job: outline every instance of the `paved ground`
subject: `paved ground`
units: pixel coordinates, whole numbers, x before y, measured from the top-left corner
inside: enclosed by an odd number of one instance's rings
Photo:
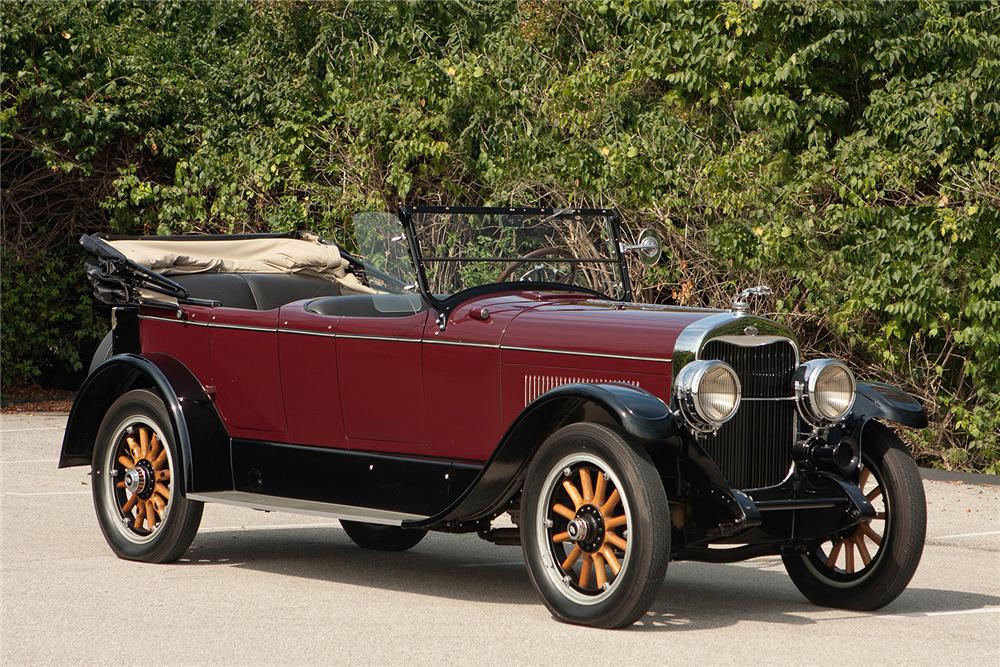
[[[541,606],[522,566],[519,547],[495,547],[473,536],[432,535],[407,554],[379,554],[356,549],[333,521],[207,506],[201,530],[186,560],[166,567],[115,560],[102,539],[91,504],[87,468],[55,469],[65,416],[4,415],[0,421],[0,562],[2,581],[0,664],[137,662],[141,664],[412,663],[566,663],[576,657],[617,665],[690,662],[743,663],[1000,664],[1000,487],[927,481],[930,539],[915,580],[897,602],[876,615],[810,607],[793,587],[775,557],[736,565],[674,563],[648,617],[628,631],[596,631],[556,623]]]

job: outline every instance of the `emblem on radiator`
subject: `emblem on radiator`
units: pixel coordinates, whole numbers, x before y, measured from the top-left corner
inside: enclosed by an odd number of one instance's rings
[[[758,330],[755,326],[751,325],[744,328],[744,334],[751,336],[755,336],[758,334]]]
[[[541,395],[559,386],[578,383],[595,384],[607,383],[626,384],[637,387],[641,386],[638,381],[615,378],[591,378],[564,376],[524,375],[524,402],[526,406]]]

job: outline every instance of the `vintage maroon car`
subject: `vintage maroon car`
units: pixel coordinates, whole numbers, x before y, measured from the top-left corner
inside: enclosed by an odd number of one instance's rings
[[[85,236],[81,243],[99,259],[87,269],[98,299],[113,306],[113,332],[73,405],[59,466],[91,465],[95,506],[104,535],[118,557],[153,562],[176,560],[191,545],[206,501],[339,517],[349,537],[363,547],[401,551],[417,544],[428,530],[474,533],[498,544],[521,544],[530,578],[553,614],[561,620],[602,627],[623,627],[647,612],[671,560],[731,561],[780,554],[795,585],[816,604],[855,609],[877,609],[900,595],[918,566],[925,535],[925,502],[917,468],[886,421],[921,428],[927,421],[918,401],[883,383],[856,383],[848,367],[833,358],[804,361],[788,328],[749,312],[749,298],[765,289],[746,290],[728,311],[633,303],[628,266],[636,258],[657,262],[659,242],[648,232],[626,244],[615,211],[416,207],[355,217],[356,253],[306,233],[224,236],[134,237]]]

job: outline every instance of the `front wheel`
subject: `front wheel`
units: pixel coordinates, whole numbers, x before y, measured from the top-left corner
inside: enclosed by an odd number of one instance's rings
[[[782,560],[795,586],[813,603],[822,606],[866,611],[878,609],[892,602],[907,586],[918,566],[924,545],[926,525],[926,502],[918,468],[897,436],[883,425],[873,422],[865,427],[858,484],[876,509],[876,517],[809,546],[805,553],[784,554]]]
[[[180,557],[190,545],[199,527],[203,508],[202,503],[185,498],[182,494],[180,453],[174,438],[168,411],[158,396],[147,390],[133,390],[119,397],[108,410],[99,429],[92,458],[92,488],[94,504],[102,531],[113,552],[120,558],[156,563],[171,562]]]
[[[562,621],[610,629],[629,626],[647,611],[662,582],[669,561],[670,529],[667,499],[660,476],[648,455],[631,447],[618,432],[600,424],[580,423],[564,427],[548,438],[528,469],[521,502],[521,544],[530,578],[552,614]]]

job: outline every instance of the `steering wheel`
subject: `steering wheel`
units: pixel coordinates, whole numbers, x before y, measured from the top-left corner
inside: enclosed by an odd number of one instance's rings
[[[572,285],[576,276],[578,266],[574,263],[569,264],[568,274],[560,276],[560,270],[542,262],[530,269],[518,278],[519,281],[536,282],[559,282]],[[553,256],[574,259],[574,255],[564,248],[556,247],[545,247],[527,253],[522,259],[513,262],[497,277],[497,282],[507,282],[518,268],[523,266],[533,259],[539,259]],[[557,265],[560,262],[552,262]]]

